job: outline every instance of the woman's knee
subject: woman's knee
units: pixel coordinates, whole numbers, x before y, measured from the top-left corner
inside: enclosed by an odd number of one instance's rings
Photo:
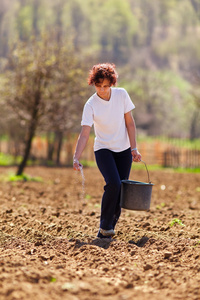
[[[108,182],[104,187],[105,192],[107,190],[108,190],[113,193],[119,193],[120,191],[121,185],[121,181],[110,181],[112,182]]]

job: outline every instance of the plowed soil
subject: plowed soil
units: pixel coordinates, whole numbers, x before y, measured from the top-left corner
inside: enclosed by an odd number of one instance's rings
[[[104,182],[97,168],[84,168],[85,183],[83,188],[81,174],[69,168],[56,168],[28,167],[25,172],[32,176],[39,176],[43,177],[43,182],[1,182],[0,189],[0,299],[13,300],[45,300],[49,299],[86,300],[110,299],[115,300],[179,299],[196,300],[200,298],[200,174],[181,174],[170,171],[150,171],[151,181],[156,185],[153,187],[151,207],[149,211],[137,211],[123,210],[119,222],[116,227],[116,235],[112,240],[96,238],[99,224],[101,195],[103,191]],[[144,170],[132,170],[131,179],[144,181],[146,175]],[[1,174],[6,174],[11,169],[1,168]]]

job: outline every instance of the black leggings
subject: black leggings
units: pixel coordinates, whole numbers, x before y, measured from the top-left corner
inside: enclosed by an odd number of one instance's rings
[[[98,167],[104,178],[106,184],[104,187],[104,191],[102,199],[101,208],[100,228],[107,230],[114,228],[119,218],[121,213],[120,200],[121,180],[128,179],[130,172],[132,162],[132,158],[131,149],[129,148],[121,152],[114,152],[110,150],[106,149],[102,149],[95,151],[95,156]]]

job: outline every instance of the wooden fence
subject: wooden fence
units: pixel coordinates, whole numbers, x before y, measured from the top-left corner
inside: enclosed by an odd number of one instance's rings
[[[188,149],[183,147],[170,145],[167,143],[163,143],[159,141],[158,141],[149,145],[148,142],[145,146],[145,143],[139,144],[139,148],[143,157],[143,160],[147,162],[149,164],[154,164],[165,167],[170,167],[175,168],[179,167],[188,168],[196,168],[200,167],[200,149]]]
[[[193,168],[200,167],[200,150],[194,149],[184,149],[168,148],[163,154],[163,164],[161,164],[165,167],[174,167]]]

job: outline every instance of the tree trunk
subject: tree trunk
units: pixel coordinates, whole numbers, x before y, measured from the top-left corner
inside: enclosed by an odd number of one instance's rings
[[[24,153],[23,159],[18,168],[17,175],[21,175],[22,174],[25,167],[30,153],[32,142],[33,136],[34,138],[35,131],[34,127],[31,125],[33,124],[31,124],[27,140]]]
[[[26,144],[22,161],[19,166],[16,175],[22,175],[23,171],[26,166],[27,161],[30,153],[33,137],[34,137],[37,125],[39,105],[41,97],[40,91],[37,91],[35,94],[34,109],[33,107],[32,117],[30,123]]]
[[[190,140],[194,140],[198,136],[197,127],[198,121],[197,123],[199,116],[199,111],[197,110],[195,110],[192,117],[190,129]]]
[[[34,1],[33,4],[33,25],[34,35],[37,36],[39,35],[38,21],[39,5],[39,1],[37,0],[38,1]]]
[[[67,134],[67,141],[66,148],[67,154],[67,158],[66,162],[67,166],[72,166],[73,160],[73,143],[71,138],[71,134],[69,131]],[[77,137],[78,139],[78,136]]]
[[[63,134],[62,132],[58,132],[56,133],[58,142],[57,150],[56,161],[57,166],[58,165],[60,165],[60,157],[62,146],[63,138]]]
[[[48,145],[47,154],[47,163],[49,162],[53,162],[53,159],[54,147],[55,149],[54,144],[55,144],[53,140],[52,142],[52,136],[51,138],[52,133],[50,132],[48,132],[47,135],[47,141]]]

